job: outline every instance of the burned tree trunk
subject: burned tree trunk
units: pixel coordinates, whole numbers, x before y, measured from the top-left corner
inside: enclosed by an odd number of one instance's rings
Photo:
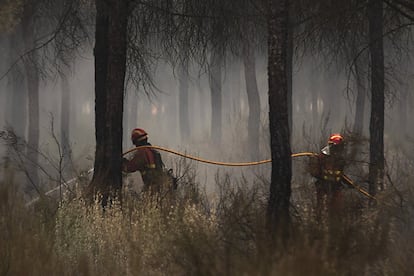
[[[248,125],[248,144],[250,155],[254,160],[260,157],[259,152],[259,142],[260,120],[260,98],[257,83],[256,72],[256,68],[254,48],[250,40],[246,39],[244,46],[244,50],[243,57],[245,77],[247,95],[248,99],[249,110]]]
[[[289,19],[287,45],[287,54],[286,63],[287,85],[288,97],[287,101],[288,107],[288,115],[290,135],[290,139],[293,132],[293,60],[294,54],[293,27],[294,23],[293,20],[289,14]],[[290,10],[289,13],[290,15]]]
[[[401,145],[405,139],[407,135],[408,124],[407,121],[408,109],[407,111],[408,103],[408,99],[409,87],[404,87],[404,89],[400,92],[401,96],[399,103],[399,123],[403,137],[400,137],[401,141]]]
[[[91,186],[94,190],[98,189],[100,185],[104,185],[100,180],[106,176],[103,172],[105,169],[104,159],[106,149],[104,136],[105,120],[102,116],[106,115],[106,85],[107,71],[108,43],[109,13],[107,5],[104,0],[96,0],[96,17],[95,40],[94,54],[95,58],[95,130],[96,146],[94,168],[94,173]]]
[[[124,101],[123,120],[123,130],[122,147],[123,149],[128,147],[129,143],[128,144],[129,140],[127,137],[129,136],[129,119],[130,121],[129,115],[130,109],[129,107],[130,95],[127,94],[129,93],[125,93],[124,97]]]
[[[382,186],[384,167],[384,58],[383,35],[383,4],[381,0],[370,0],[368,3],[369,33],[369,45],[371,61],[371,110],[370,125],[369,129],[370,133],[370,151],[369,178],[369,192],[374,195],[376,194],[378,181]]]
[[[289,124],[288,109],[288,92],[287,71],[288,23],[289,14],[288,9],[289,0],[282,0],[278,1],[269,1],[269,6],[270,16],[268,19],[268,71],[269,93],[269,114],[272,167],[270,193],[267,212],[268,218],[268,224],[271,230],[277,230],[280,234],[282,239],[286,239],[289,234],[287,229],[290,219],[290,211],[289,213],[291,190],[291,177],[292,171]]]
[[[96,145],[94,174],[90,186],[94,192],[101,192],[104,196],[103,200],[105,200],[110,192],[118,193],[122,185],[121,163],[122,161],[122,126],[124,98],[124,86],[126,62],[126,41],[128,14],[128,1],[124,0],[117,1],[115,0],[96,0],[96,7],[97,11],[96,20],[96,37],[94,53],[95,57],[95,111]]]

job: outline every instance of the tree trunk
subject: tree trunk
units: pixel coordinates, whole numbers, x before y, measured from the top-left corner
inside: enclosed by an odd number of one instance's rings
[[[403,144],[406,137],[408,135],[407,130],[409,126],[407,123],[407,108],[409,88],[408,86],[404,86],[400,93],[401,94],[399,104],[399,121],[400,133],[402,134],[400,138],[400,143]]]
[[[269,93],[269,123],[271,148],[272,166],[270,193],[267,212],[268,218],[268,224],[273,234],[275,229],[285,241],[289,234],[288,227],[290,219],[290,211],[289,213],[291,190],[291,178],[292,172],[290,139],[288,109],[288,88],[287,73],[288,23],[289,14],[288,10],[289,0],[281,0],[279,1],[269,1],[269,6],[270,16],[268,22],[268,71]]]
[[[290,138],[291,138],[293,131],[293,57],[294,53],[293,52],[294,48],[293,33],[293,21],[290,15],[289,14],[289,23],[288,30],[287,47],[286,52],[287,50],[286,66],[287,82],[288,100],[287,98],[288,104],[288,118],[289,122]],[[290,14],[290,10],[289,13]]]
[[[31,163],[32,163],[29,167],[29,171],[30,181],[33,185],[38,186],[38,173],[37,166],[39,162],[38,158],[39,134],[39,78],[37,70],[30,61],[25,64],[25,69],[27,78],[28,98],[29,127],[28,132],[28,147],[27,151],[28,157]]]
[[[259,150],[260,112],[260,98],[258,90],[256,75],[256,68],[254,48],[250,40],[247,38],[244,44],[244,49],[243,57],[245,77],[247,95],[248,99],[249,110],[248,125],[248,146],[250,153],[251,158],[254,160],[258,159],[260,156]]]
[[[211,139],[213,143],[218,146],[221,144],[222,128],[222,55],[217,53],[213,52],[210,58],[210,63],[209,80],[211,92],[212,120],[211,121]]]
[[[126,61],[126,43],[128,8],[128,0],[95,0],[97,12],[96,19],[95,47],[94,51],[95,59],[95,110],[96,146],[94,174],[90,185],[94,192],[101,192],[103,195],[103,203],[105,206],[107,197],[110,192],[115,192],[117,196],[122,184],[121,164],[122,162],[122,135],[124,88]]]
[[[131,95],[133,92],[128,91],[125,93],[124,100],[123,122],[123,133],[122,144],[122,148],[125,149],[132,146],[131,144],[130,135],[131,131],[130,127],[131,123],[130,112],[131,112],[130,105],[133,95]]]
[[[104,185],[100,180],[105,178],[104,170],[105,170],[104,159],[106,147],[104,133],[105,126],[106,102],[106,85],[108,57],[108,43],[109,13],[107,5],[104,0],[95,0],[96,8],[96,13],[95,41],[94,54],[95,60],[94,64],[95,70],[95,130],[96,146],[93,178],[90,186],[96,191],[100,185]]]
[[[383,34],[383,5],[381,0],[370,0],[369,3],[368,13],[369,21],[369,30],[371,66],[371,102],[370,133],[370,153],[369,176],[369,191],[372,195],[376,195],[378,181],[381,187],[383,182],[384,158],[384,59]]]
[[[128,91],[124,96],[124,100],[123,117],[123,127],[122,144],[122,148],[125,149],[127,148],[130,143],[130,139],[128,139],[129,127],[129,111],[130,113],[129,106],[129,101],[130,95],[128,95]]]
[[[63,166],[67,168],[70,163],[71,157],[71,149],[69,141],[70,141],[69,137],[70,133],[70,111],[71,107],[70,94],[70,88],[67,75],[62,75],[61,78],[61,123],[60,127],[61,131],[60,130],[61,136],[61,143],[63,159]],[[69,73],[69,70],[66,72]]]
[[[29,183],[29,190],[37,189],[39,180],[37,166],[39,162],[38,158],[39,134],[39,74],[36,65],[38,59],[36,52],[32,52],[24,61],[24,65],[27,84],[28,98],[28,112],[29,116],[27,156],[31,163],[28,167]],[[35,34],[33,19],[33,13],[32,6],[29,5],[24,12],[24,18],[22,22],[23,34],[25,49],[27,51],[34,48],[35,43],[34,32]]]
[[[189,87],[188,64],[188,59],[186,58],[179,66],[178,72],[179,88],[179,119],[181,139],[182,143],[188,143],[190,139],[190,133],[189,114],[188,91]]]

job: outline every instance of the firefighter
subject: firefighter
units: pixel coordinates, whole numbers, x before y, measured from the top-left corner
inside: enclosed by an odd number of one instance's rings
[[[346,183],[343,178],[345,163],[345,144],[343,136],[340,134],[333,134],[329,137],[327,146],[324,147],[319,154],[311,157],[309,165],[310,174],[317,179],[315,183],[317,200],[317,212],[320,213],[324,208],[328,208],[328,212],[341,210],[343,207],[342,190],[345,186]]]
[[[151,148],[144,148],[136,150],[132,159],[130,160],[123,158],[123,171],[129,173],[139,171],[141,175],[144,185],[143,191],[149,191],[154,192],[159,191],[162,180],[163,171],[164,167],[160,153],[156,150]],[[146,131],[140,128],[136,128],[132,130],[131,136],[131,140],[133,144],[137,147],[146,146],[152,146],[148,141],[148,135]]]

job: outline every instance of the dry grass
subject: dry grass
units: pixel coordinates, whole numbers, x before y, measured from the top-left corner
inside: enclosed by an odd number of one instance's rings
[[[34,208],[28,209],[15,191],[13,183],[0,183],[0,275],[7,275],[410,275],[414,270],[413,262],[412,207],[408,200],[403,208],[384,197],[384,203],[374,207],[355,208],[362,199],[352,193],[347,199],[348,209],[331,219],[326,216],[320,221],[315,220],[311,200],[308,205],[298,205],[292,227],[292,239],[283,247],[271,246],[265,230],[264,214],[266,205],[266,186],[259,183],[252,184],[225,175],[217,177],[218,190],[215,198],[208,198],[188,177],[174,197],[160,199],[152,196],[126,197],[123,206],[114,203],[103,212],[99,203],[88,206],[79,197],[65,201],[58,205],[52,201],[40,201]]]

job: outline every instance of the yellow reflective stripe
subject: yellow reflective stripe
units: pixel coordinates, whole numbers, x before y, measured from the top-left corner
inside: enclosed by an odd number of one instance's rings
[[[335,175],[338,176],[342,174],[342,171],[338,170],[332,171],[334,170],[329,170],[325,169],[324,171],[323,169],[323,174],[324,174],[328,177]]]
[[[148,172],[147,171],[146,169],[154,169],[156,168],[155,164],[148,164],[145,166],[145,170],[141,171],[141,174],[144,175]]]

